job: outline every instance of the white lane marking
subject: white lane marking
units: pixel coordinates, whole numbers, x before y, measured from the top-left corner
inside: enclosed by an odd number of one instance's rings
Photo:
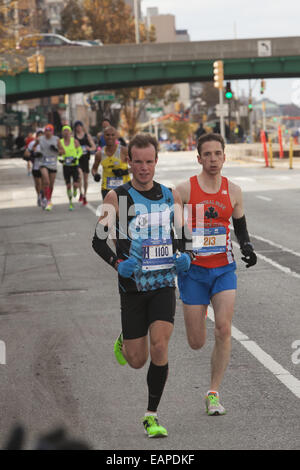
[[[89,202],[86,206],[88,209],[96,215],[97,215],[97,209],[93,207]]]
[[[275,247],[284,251],[292,254],[295,256],[296,256],[300,257],[300,253],[290,249],[270,240],[255,234],[251,234],[250,232],[250,237],[252,237],[252,236],[259,240],[269,244],[270,245]]]
[[[259,346],[257,343],[249,339],[250,338],[236,328],[237,327],[232,326],[232,337],[238,341],[249,352],[267,369],[280,381],[298,398],[300,398],[300,380],[293,376],[290,372],[285,369]],[[212,307],[208,306],[208,318],[214,323],[214,315]]]
[[[252,182],[256,182],[256,179],[251,177],[245,177],[242,176],[238,177],[231,177],[230,179],[236,180],[237,181]]]
[[[259,253],[256,253],[257,257],[260,259],[261,259],[267,263],[278,269],[286,274],[288,274],[298,279],[300,279],[300,274],[294,271],[293,271],[288,267],[282,265],[263,255]],[[239,244],[233,240],[232,239],[232,243],[235,247],[239,248]]]
[[[232,325],[232,337],[238,341],[242,345],[267,369],[274,374],[276,378],[280,381],[298,398],[300,398],[300,381],[286,370],[254,342],[249,339],[249,337]],[[258,257],[271,264],[284,272],[300,278],[300,275],[281,265],[260,254],[257,254]],[[214,322],[214,315],[213,310],[209,305],[208,310],[208,318]],[[97,210],[91,205],[87,203],[87,207],[97,216]],[[238,243],[234,241],[232,242],[235,246],[239,247]]]
[[[262,200],[268,201],[268,202],[272,201],[272,198],[264,196],[257,195],[256,197]]]

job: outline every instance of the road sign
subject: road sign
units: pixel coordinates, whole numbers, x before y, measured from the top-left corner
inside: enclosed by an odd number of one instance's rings
[[[240,117],[247,117],[248,115],[248,107],[245,105],[240,105],[239,107],[239,111]]]
[[[102,94],[98,95],[94,95],[92,98],[93,101],[114,101],[115,99],[115,95],[113,94]]]
[[[149,112],[154,113],[158,113],[164,110],[163,109],[162,107],[148,107],[145,109]]]
[[[23,113],[19,111],[15,111],[17,112],[13,112],[2,114],[4,115],[0,117],[0,125],[5,125],[11,127],[17,126],[21,124],[22,122],[22,115]]]
[[[216,107],[216,115],[219,117],[223,116],[227,116],[229,113],[229,106],[226,102],[225,104],[217,104]]]
[[[259,40],[258,42],[257,40],[258,53],[258,57],[268,57],[272,56],[272,47],[271,40]]]

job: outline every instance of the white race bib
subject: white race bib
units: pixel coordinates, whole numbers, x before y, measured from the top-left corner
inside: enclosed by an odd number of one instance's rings
[[[219,226],[217,227],[201,228],[193,229],[192,234],[193,251],[198,255],[208,255],[213,254],[222,253],[226,252],[226,227]]]
[[[67,166],[72,164],[74,160],[74,158],[72,157],[66,157],[65,160],[65,165],[67,165]]]
[[[142,271],[154,271],[165,269],[169,269],[174,266],[173,255],[173,247],[171,239],[149,239],[143,240],[142,249]]]
[[[107,188],[109,189],[113,189],[122,185],[123,183],[123,178],[121,177],[107,177]]]

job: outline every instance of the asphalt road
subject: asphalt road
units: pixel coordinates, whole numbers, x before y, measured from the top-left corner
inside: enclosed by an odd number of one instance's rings
[[[31,449],[38,435],[63,424],[74,436],[84,439],[95,449],[135,450],[252,449],[299,449],[300,345],[300,322],[299,317],[300,295],[300,239],[299,235],[300,187],[300,166],[290,171],[286,160],[274,169],[264,168],[260,160],[252,164],[228,161],[223,173],[242,187],[249,231],[259,257],[258,264],[250,269],[245,268],[236,245],[235,251],[238,268],[238,293],[233,327],[232,357],[221,390],[221,399],[229,414],[223,417],[207,417],[204,407],[204,396],[209,386],[210,358],[214,341],[214,328],[211,310],[207,321],[208,339],[202,351],[191,351],[186,342],[181,302],[177,304],[175,329],[170,344],[170,374],[160,406],[160,420],[170,432],[167,439],[152,441],[144,435],[140,420],[147,404],[146,368],[137,371],[117,365],[113,353],[113,343],[120,330],[119,305],[115,272],[97,257],[90,246],[96,220],[95,211],[101,202],[97,183],[91,182],[89,193],[90,206],[83,208],[77,204],[74,213],[68,213],[61,172],[54,193],[54,210],[47,214],[37,207],[30,177],[26,175],[24,161],[0,159],[0,363],[0,397],[0,448],[4,443],[14,423],[23,423],[28,431],[26,446]],[[157,181],[174,185],[196,173],[198,169],[193,153],[162,155],[157,170]],[[5,344],[6,358],[2,353]]]

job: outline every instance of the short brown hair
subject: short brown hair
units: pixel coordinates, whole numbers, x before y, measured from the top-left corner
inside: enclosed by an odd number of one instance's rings
[[[135,147],[142,149],[149,147],[151,144],[155,149],[155,156],[157,159],[158,155],[158,142],[155,137],[154,137],[149,134],[138,134],[130,140],[128,148],[128,155],[130,160],[132,160],[132,148]]]
[[[198,154],[201,155],[201,153],[202,145],[206,142],[208,142],[215,141],[220,142],[224,153],[225,146],[225,142],[223,138],[220,134],[214,133],[203,134],[198,140],[197,145]]]

